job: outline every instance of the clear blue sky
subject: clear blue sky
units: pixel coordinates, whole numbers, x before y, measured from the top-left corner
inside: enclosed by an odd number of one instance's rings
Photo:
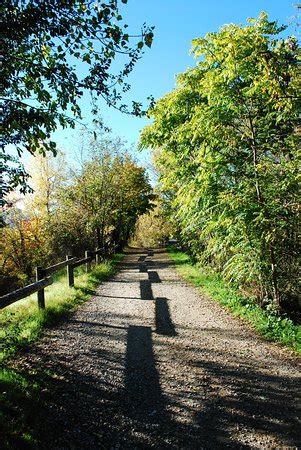
[[[271,20],[278,20],[280,24],[288,24],[297,11],[292,0],[172,0],[128,0],[128,5],[121,5],[121,12],[125,21],[129,26],[130,33],[134,34],[144,22],[155,27],[155,35],[152,48],[147,50],[143,57],[137,64],[129,80],[131,85],[130,98],[139,101],[146,101],[146,97],[151,94],[157,99],[175,87],[175,75],[194,65],[194,60],[189,54],[191,42],[193,38],[205,35],[207,32],[216,31],[225,23],[238,23],[245,24],[248,17],[257,17],[261,11],[267,11]],[[139,137],[139,132],[147,122],[147,119],[141,119],[125,115],[102,104],[101,113],[106,124],[112,128],[113,132],[135,146]],[[76,143],[76,133],[73,129],[56,132],[54,138],[58,143],[68,154],[72,159],[72,149]],[[136,153],[139,160],[147,162],[149,158],[146,151],[143,155]],[[84,112],[88,121],[88,109],[84,108]]]

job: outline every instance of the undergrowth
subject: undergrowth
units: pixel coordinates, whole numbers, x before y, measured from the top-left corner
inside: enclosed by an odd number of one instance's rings
[[[292,320],[284,316],[281,316],[275,312],[271,312],[261,308],[256,302],[254,298],[246,297],[240,294],[237,289],[224,281],[218,274],[214,273],[208,268],[193,263],[188,255],[178,250],[174,247],[170,246],[168,249],[169,253],[177,268],[183,277],[191,282],[202,291],[207,294],[213,299],[218,301],[236,315],[245,319],[263,336],[269,340],[281,343],[293,349],[301,354],[301,326],[295,325]]]

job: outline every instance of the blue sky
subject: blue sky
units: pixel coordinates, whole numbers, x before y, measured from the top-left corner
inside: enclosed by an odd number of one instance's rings
[[[267,11],[271,20],[277,20],[281,24],[288,24],[296,13],[293,1],[288,0],[158,0],[128,0],[127,5],[121,5],[121,12],[125,21],[129,26],[130,33],[134,34],[145,21],[149,26],[155,25],[155,35],[152,48],[147,50],[143,57],[138,63],[128,81],[132,86],[129,97],[134,100],[146,102],[146,97],[151,94],[157,99],[175,87],[175,75],[194,65],[194,60],[189,54],[191,42],[193,38],[202,36],[211,31],[217,31],[224,23],[236,23],[245,24],[248,17],[257,17],[261,11]],[[122,137],[134,148],[139,138],[139,133],[143,126],[148,123],[147,119],[141,119],[125,115],[101,103],[101,114],[106,124],[112,129],[113,133]],[[77,132],[73,130],[65,130],[54,133],[54,138],[62,149],[72,158],[72,153],[77,140]],[[140,153],[133,150],[139,161],[147,163],[149,159],[148,152]],[[87,104],[83,109],[87,123],[90,119]]]

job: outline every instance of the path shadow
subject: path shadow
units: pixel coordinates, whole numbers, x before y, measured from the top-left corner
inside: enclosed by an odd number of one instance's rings
[[[88,327],[88,328],[92,327],[110,328],[118,330],[125,330],[129,329],[127,327],[113,324],[110,324],[99,322],[83,321],[72,319],[71,318],[70,323],[78,324],[82,324],[84,327]],[[90,330],[86,330],[82,333],[91,334]]]
[[[177,334],[171,318],[167,298],[155,298],[155,315],[156,333],[168,336],[176,336]]]
[[[125,253],[129,255],[138,255],[140,254],[145,255],[147,251],[148,250],[144,248],[140,248],[130,247],[129,246],[124,250],[124,254]]]
[[[140,296],[142,300],[154,300],[151,284],[149,280],[141,280],[139,281],[140,287]]]
[[[152,336],[152,332],[151,327],[137,326],[130,325],[128,329],[125,362],[125,396],[124,401],[125,413],[142,422],[155,422],[162,421],[165,415],[165,401],[161,389],[153,351]]]
[[[96,297],[107,298],[114,299],[118,299],[135,300],[141,300],[141,298],[140,297],[122,296],[111,295],[101,294],[97,294],[97,293],[93,295]]]
[[[230,361],[226,364],[215,361],[201,360],[196,364],[209,376],[216,393],[211,401],[207,401],[201,410],[195,413],[195,419],[203,431],[203,440],[211,442],[213,448],[234,447],[229,444],[239,437],[241,432],[246,440],[245,444],[240,441],[238,448],[249,448],[258,443],[268,434],[277,438],[284,443],[287,442],[287,446],[280,448],[300,448],[301,437],[297,410],[300,398],[298,381],[287,377],[266,374],[247,366],[245,371],[239,355],[234,361]],[[231,387],[232,393],[228,395],[218,396],[218,390],[222,391],[224,386]],[[257,441],[252,437],[248,442],[248,435],[257,434]],[[239,430],[233,437],[231,430]],[[276,448],[272,444],[271,448]]]
[[[153,269],[163,269],[170,268],[176,266],[187,264],[187,261],[172,261],[168,259],[159,259],[161,260],[155,261],[151,260],[147,261],[149,267]]]
[[[137,269],[139,267],[139,263],[136,261],[134,262],[120,262],[118,266],[118,268],[120,271],[133,270]]]
[[[300,448],[300,434],[298,426],[298,410],[299,386],[293,370],[292,375],[270,375],[271,368],[263,365],[263,359],[254,356],[249,359],[237,353],[229,338],[237,339],[237,333],[208,326],[206,330],[207,338],[193,331],[182,340],[182,331],[174,342],[151,333],[151,327],[132,325],[133,321],[142,319],[133,314],[127,315],[109,311],[103,312],[97,317],[94,310],[87,312],[83,309],[79,316],[65,322],[63,331],[59,326],[53,332],[52,340],[26,354],[22,366],[23,373],[13,373],[0,382],[0,392],[3,396],[5,415],[12,423],[9,440],[10,448],[67,449],[202,449],[228,449],[279,448],[272,443],[269,448],[265,436],[278,439],[283,448]],[[171,320],[167,298],[155,298],[156,326],[157,333],[173,336],[176,332]],[[148,280],[140,281],[141,299],[153,300],[152,284],[157,276],[151,275]],[[207,337],[210,332],[212,340],[230,341],[227,350],[220,349]],[[265,362],[282,365],[283,358],[270,355]],[[246,350],[249,338],[240,333],[239,338]],[[13,391],[18,383],[22,383],[20,390],[13,397]],[[25,439],[30,435],[33,439],[33,446],[29,445]],[[193,344],[187,348],[187,336]]]
[[[266,435],[277,438],[284,448],[300,448],[300,437],[298,425],[298,404],[299,393],[297,379],[289,376],[269,375],[263,368],[244,358],[232,352],[232,356],[219,361],[220,353],[214,348],[196,341],[194,356],[186,353],[186,342],[181,343],[181,335],[177,341],[180,351],[169,353],[170,348],[166,342],[159,340],[163,355],[157,346],[159,361],[155,358],[154,341],[150,327],[91,322],[74,318],[64,332],[63,342],[58,328],[58,341],[54,338],[52,347],[44,346],[35,349],[33,358],[28,354],[22,373],[13,374],[0,388],[10,400],[4,417],[9,416],[14,426],[10,433],[9,442],[12,448],[21,448],[112,449],[228,449],[279,448],[272,443],[268,448],[264,439]],[[12,398],[13,383],[19,382],[21,376],[25,377],[23,389]],[[37,444],[23,447],[24,442],[19,439],[25,433],[30,434]],[[125,317],[114,314],[110,319],[123,321]],[[76,335],[75,354],[69,351]],[[193,383],[189,381],[187,371],[193,372]],[[100,331],[106,328],[106,334],[102,339]],[[160,384],[159,366],[162,371],[162,384]],[[211,357],[201,356],[205,349]],[[39,386],[38,393],[34,385]]]
[[[148,271],[148,276],[150,283],[161,283],[161,280],[158,274],[158,272],[154,271]]]
[[[140,263],[139,266],[139,272],[142,273],[146,273],[147,271],[147,267],[145,263]]]

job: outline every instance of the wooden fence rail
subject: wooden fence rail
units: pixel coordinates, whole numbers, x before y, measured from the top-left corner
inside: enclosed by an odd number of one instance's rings
[[[56,264],[45,269],[45,274],[48,275],[49,275],[69,265],[74,263],[79,258],[75,257],[71,257],[71,258]]]
[[[41,280],[26,286],[13,292],[0,297],[0,308],[3,308],[32,294],[33,293],[38,292],[53,283],[53,279],[50,277],[48,277]]]
[[[98,248],[94,251],[85,251],[85,257],[81,259],[68,255],[66,256],[66,260],[45,268],[38,266],[36,269],[36,282],[0,297],[0,309],[2,309],[21,299],[25,298],[33,293],[37,292],[38,308],[45,309],[45,295],[44,288],[53,283],[53,278],[48,276],[60,270],[65,267],[67,268],[67,277],[69,286],[74,286],[74,268],[78,267],[86,263],[86,272],[89,272],[91,263],[94,258],[97,264],[100,264],[101,258],[105,253],[104,248]]]
[[[88,256],[90,257],[86,257],[82,259],[78,260],[74,263],[72,265],[73,268],[75,268],[82,265],[92,261],[92,257]]]

